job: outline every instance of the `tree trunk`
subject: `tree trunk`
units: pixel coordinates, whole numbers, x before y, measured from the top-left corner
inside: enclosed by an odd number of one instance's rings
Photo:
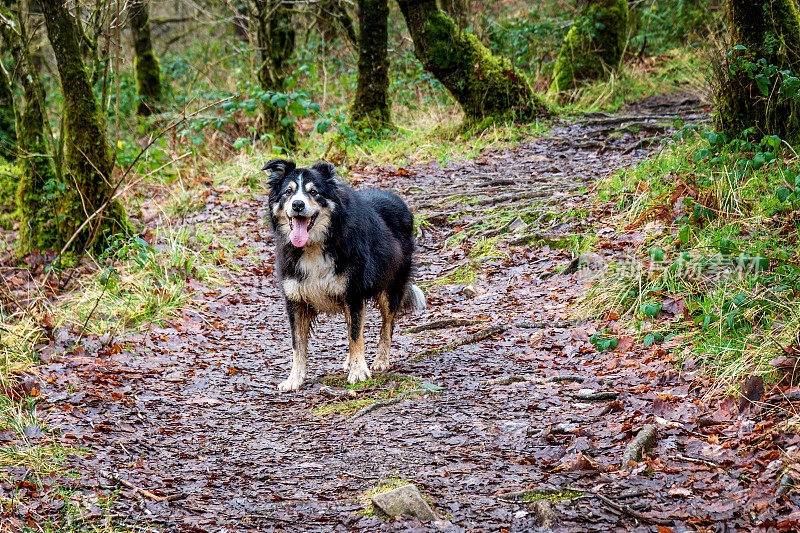
[[[161,82],[159,62],[153,51],[149,19],[149,5],[148,0],[132,0],[130,7],[130,23],[135,55],[135,60],[134,64],[137,90],[139,101],[137,108],[137,114],[147,116],[157,111],[161,93]]]
[[[387,96],[389,83],[387,46],[388,40],[388,17],[389,13],[388,0],[359,0],[359,54],[357,88],[352,111],[353,122],[361,129],[379,130],[391,125],[390,110]]]
[[[0,158],[7,161],[14,159],[16,156],[16,148],[17,140],[16,133],[15,104],[10,81],[8,77],[9,73],[4,67],[0,71]]]
[[[759,60],[764,59],[767,66],[775,66],[779,70],[790,70],[793,76],[800,76],[800,19],[794,0],[762,0],[758,1],[728,0],[726,7],[732,48],[742,45],[746,49],[732,50],[727,64],[723,69],[717,96],[717,126],[730,138],[734,138],[750,127],[754,127],[762,134],[775,134],[792,143],[800,142],[800,103],[797,95],[787,96],[781,93],[781,75],[777,73],[765,73],[763,66],[756,66]],[[755,76],[765,76],[758,84]]]
[[[585,80],[605,78],[620,65],[627,41],[628,7],[626,0],[581,0],[579,16],[565,38],[554,67],[554,78],[549,90],[551,94],[572,89]]]
[[[332,41],[343,32],[346,41],[356,48],[360,45],[357,37],[353,20],[345,5],[345,0],[321,0],[318,4],[316,16],[318,20],[318,26],[323,39],[328,42]]]
[[[18,102],[17,109],[22,108],[21,116],[16,116],[16,129],[17,143],[15,147],[16,163],[20,171],[16,192],[16,202],[17,214],[21,221],[17,249],[20,254],[37,249],[46,249],[58,240],[58,227],[54,200],[47,189],[54,189],[58,182],[52,155],[50,139],[46,135],[46,120],[42,105],[45,100],[44,90],[25,43],[29,42],[24,18],[16,21],[13,14],[0,7],[3,16],[11,25],[0,23],[0,31],[5,48],[11,52],[15,73],[14,80],[19,80],[23,90],[24,102]]]
[[[268,92],[283,93],[286,89],[286,64],[293,54],[295,42],[295,32],[292,22],[290,9],[280,0],[255,0],[255,14],[257,44],[260,54],[260,64],[256,73],[261,89]],[[276,143],[283,148],[292,149],[297,143],[294,118],[287,113],[286,105],[282,107],[268,100],[263,106],[263,130],[275,136]]]
[[[58,200],[59,227],[65,230],[62,235],[68,239],[88,217],[101,208],[102,212],[81,233],[73,242],[73,247],[80,250],[83,245],[102,246],[106,237],[129,229],[124,210],[120,202],[111,200],[114,162],[107,141],[105,127],[80,53],[78,33],[74,21],[63,0],[41,0],[39,4],[43,13],[48,36],[56,59],[63,98],[63,125],[66,153],[65,161],[66,169],[63,195]]]
[[[440,0],[441,10],[451,18],[458,27],[465,27],[467,23],[467,0]]]
[[[13,83],[10,77],[15,69],[6,69],[4,65],[0,65],[0,158],[9,161],[16,158],[16,146],[17,142],[16,125],[16,109],[12,87]],[[2,49],[10,51],[12,62],[16,63],[16,55],[14,51],[16,45],[11,28],[0,20],[0,42]],[[0,5],[0,12],[6,18],[10,20],[11,15]],[[0,54],[0,61],[4,60],[4,54]]]
[[[485,120],[503,120],[507,119],[530,120],[536,115],[545,113],[546,109],[539,98],[532,90],[525,75],[504,58],[493,55],[474,35],[460,30],[449,17],[439,10],[435,0],[397,0],[414,42],[415,54],[425,67],[446,87],[463,109],[467,123],[475,123]]]

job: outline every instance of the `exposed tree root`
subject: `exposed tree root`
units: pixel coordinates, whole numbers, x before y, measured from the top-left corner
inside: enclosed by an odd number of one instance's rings
[[[481,323],[484,320],[470,319],[459,319],[452,318],[448,319],[437,320],[406,329],[406,333],[417,333],[430,330],[443,329],[459,326],[469,326]]]
[[[622,468],[628,467],[630,462],[637,462],[641,460],[645,449],[654,446],[656,439],[656,426],[653,424],[647,424],[640,430],[636,436],[627,446],[624,452],[621,461]]]

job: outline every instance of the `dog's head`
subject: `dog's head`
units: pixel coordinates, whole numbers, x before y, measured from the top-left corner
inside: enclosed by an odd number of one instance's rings
[[[268,161],[263,169],[271,172],[269,180],[269,208],[274,231],[299,248],[307,245],[324,241],[337,203],[338,184],[333,166],[326,162],[319,162],[310,168],[296,168],[295,162],[279,159]]]

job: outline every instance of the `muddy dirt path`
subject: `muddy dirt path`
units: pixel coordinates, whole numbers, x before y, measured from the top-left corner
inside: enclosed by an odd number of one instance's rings
[[[122,352],[67,353],[43,367],[50,423],[60,428],[64,440],[87,450],[70,465],[81,475],[69,481],[84,494],[91,511],[96,494],[122,488],[111,508],[125,523],[152,524],[168,531],[470,530],[529,530],[537,526],[537,517],[528,506],[504,502],[501,494],[536,487],[574,487],[597,491],[648,517],[649,525],[590,496],[554,504],[558,530],[593,531],[654,528],[656,522],[682,528],[741,519],[745,511],[734,503],[746,490],[733,472],[712,466],[722,457],[718,443],[696,426],[701,409],[692,393],[692,376],[674,370],[661,350],[631,350],[630,345],[600,355],[588,341],[596,323],[564,324],[582,290],[577,273],[559,273],[572,259],[571,252],[553,245],[553,236],[597,233],[601,248],[614,255],[638,237],[616,235],[585,192],[598,177],[639,160],[653,149],[645,139],[664,130],[657,120],[636,119],[634,127],[613,117],[594,115],[579,123],[563,123],[547,136],[467,162],[396,169],[362,168],[353,173],[358,186],[382,185],[404,194],[414,210],[429,217],[419,240],[419,280],[426,284],[429,309],[399,322],[394,342],[395,372],[435,386],[437,394],[417,395],[349,421],[347,415],[314,413],[334,403],[312,382],[296,393],[282,394],[276,389],[290,367],[289,331],[272,266],[272,246],[261,197],[230,203],[212,191],[207,209],[194,215],[194,221],[215,222],[220,232],[246,250],[224,288],[192,284],[200,301],[171,323],[127,338]],[[387,476],[412,480],[429,497],[443,520],[427,525],[413,519],[388,521],[361,513],[360,495]],[[468,258],[476,242],[447,239],[487,216],[487,208],[540,209],[550,212],[535,226],[497,240],[494,254]],[[347,346],[342,317],[322,317],[310,345],[309,379],[339,371]],[[656,416],[673,421],[659,430],[658,444],[640,468],[619,469],[622,451],[638,430]],[[525,321],[550,324],[541,328],[513,327],[490,338],[416,360],[410,358],[487,327]],[[485,320],[478,325],[407,334],[407,327],[449,317]],[[665,107],[641,105],[636,114],[684,115],[698,103],[674,101]],[[463,283],[431,284],[465,264],[474,267],[475,279],[466,292]],[[498,382],[497,378],[512,376],[578,376],[583,382]],[[379,313],[371,308],[366,322],[368,354],[375,354]],[[158,502],[114,481],[115,476],[167,500]],[[596,401],[579,396],[581,388],[616,393]],[[597,464],[577,471],[568,463],[583,454]],[[675,460],[679,453],[709,457],[706,463]],[[466,207],[451,196],[463,193],[478,200]]]

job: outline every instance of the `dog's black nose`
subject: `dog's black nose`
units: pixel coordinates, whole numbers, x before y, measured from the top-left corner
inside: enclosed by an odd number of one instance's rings
[[[303,201],[301,200],[294,200],[292,204],[292,209],[298,213],[304,210],[305,205]]]

